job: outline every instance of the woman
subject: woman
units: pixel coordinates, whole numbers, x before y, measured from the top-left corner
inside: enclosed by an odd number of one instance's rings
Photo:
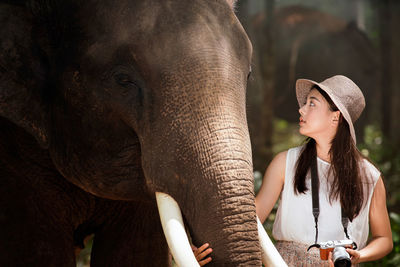
[[[321,260],[318,248],[306,251],[310,245],[331,240],[345,240],[350,239],[358,245],[358,249],[346,248],[353,265],[363,262],[376,260],[385,256],[392,250],[393,245],[389,218],[387,212],[385,187],[379,172],[356,148],[356,139],[353,124],[358,118],[365,106],[364,96],[356,84],[345,76],[337,75],[319,83],[309,80],[301,79],[296,82],[296,94],[300,109],[299,132],[309,138],[306,144],[278,154],[272,161],[266,171],[261,188],[256,198],[256,212],[262,223],[266,220],[279,196],[281,197],[273,228],[273,236],[277,240],[276,247],[289,266],[333,266],[331,252],[328,261]],[[311,167],[314,162],[317,170],[316,179],[319,183],[319,187],[317,199],[319,204],[319,214],[313,214],[311,186]],[[209,254],[206,245],[194,252],[199,261]],[[366,244],[370,230],[372,239]]]

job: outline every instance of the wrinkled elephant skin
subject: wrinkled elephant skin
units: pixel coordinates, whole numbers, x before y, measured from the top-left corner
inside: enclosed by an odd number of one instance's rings
[[[80,246],[87,235],[95,233],[90,266],[168,266],[170,262],[156,207],[155,192],[164,192],[172,196],[180,206],[186,226],[195,245],[208,241],[214,249],[210,266],[261,266],[261,253],[258,239],[253,187],[251,151],[245,111],[245,93],[251,58],[251,45],[233,10],[232,1],[125,0],[117,1],[33,1],[0,4],[0,147],[0,266],[75,266],[74,247]]]

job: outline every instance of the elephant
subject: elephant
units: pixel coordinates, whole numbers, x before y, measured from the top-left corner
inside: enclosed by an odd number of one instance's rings
[[[25,1],[1,1],[0,6],[0,178],[0,266],[76,266],[74,249],[82,245],[86,236],[94,234],[90,266],[169,266],[171,262],[167,243],[159,217],[156,195],[162,193],[172,197],[179,207],[186,231],[194,245],[208,241],[213,248],[211,266],[261,266],[262,252],[259,241],[254,198],[251,149],[245,109],[246,84],[250,71],[252,48],[250,41],[234,13],[234,2],[227,0],[204,1],[152,0],[143,1],[133,0],[88,0],[50,1],[29,0]],[[173,257],[179,262],[179,253]]]

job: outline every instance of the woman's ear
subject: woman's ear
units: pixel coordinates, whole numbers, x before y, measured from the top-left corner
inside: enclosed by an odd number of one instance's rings
[[[334,125],[338,125],[340,120],[340,113],[341,115],[340,111],[334,111],[332,114],[332,122]]]
[[[1,8],[0,19],[2,22],[0,29],[0,116],[4,117],[21,127],[34,136],[39,143],[43,148],[47,148],[49,144],[49,124],[48,114],[44,97],[44,88],[47,83],[47,65],[44,60],[44,53],[41,49],[35,36],[33,29],[33,23],[34,18],[28,9],[21,5],[13,5],[3,4]]]

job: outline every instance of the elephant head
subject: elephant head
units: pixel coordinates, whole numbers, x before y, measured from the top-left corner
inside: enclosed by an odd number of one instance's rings
[[[251,44],[233,11],[233,3],[226,1],[129,0],[113,1],[36,1],[32,0],[15,5],[1,4],[0,53],[0,115],[22,128],[36,138],[42,149],[48,150],[55,168],[64,178],[91,194],[108,199],[134,201],[139,205],[143,202],[155,202],[155,192],[163,192],[173,197],[181,209],[187,229],[195,243],[209,242],[214,249],[212,264],[216,266],[262,265],[254,201],[251,151],[245,111],[246,82],[250,71],[252,49]]]

